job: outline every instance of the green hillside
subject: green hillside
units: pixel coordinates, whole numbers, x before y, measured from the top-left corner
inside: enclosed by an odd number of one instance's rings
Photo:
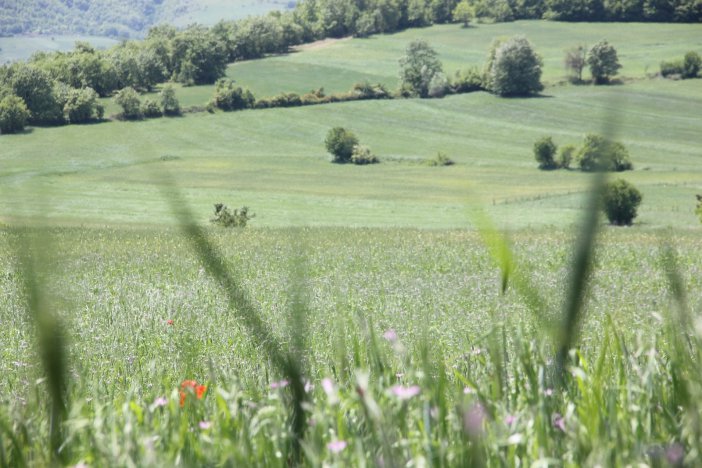
[[[567,86],[548,88],[548,98],[502,99],[482,92],[436,100],[396,100],[323,105],[291,109],[252,110],[227,114],[192,114],[181,118],[32,130],[31,134],[3,136],[2,176],[4,191],[0,207],[5,216],[30,216],[43,212],[58,223],[170,223],[172,219],[159,190],[159,174],[168,170],[204,222],[210,214],[212,204],[221,201],[233,206],[248,205],[258,214],[255,226],[318,225],[448,227],[467,226],[466,210],[472,197],[491,211],[502,224],[514,227],[534,225],[569,225],[583,207],[581,194],[590,177],[578,172],[537,170],[530,150],[535,139],[552,134],[557,144],[580,143],[585,133],[600,131],[607,116],[616,115],[618,138],[629,148],[636,170],[622,175],[645,193],[639,222],[646,225],[694,226],[699,223],[692,212],[694,193],[702,188],[702,150],[699,145],[701,95],[698,81],[650,80],[624,86],[601,87]],[[329,128],[339,125],[351,128],[384,162],[371,168],[330,164],[322,142]],[[438,150],[447,153],[458,165],[435,169],[417,164],[421,159],[433,157]],[[44,189],[48,201],[36,196]]]
[[[85,34],[105,36],[136,37],[142,36],[152,25],[164,22],[185,26],[192,23],[213,24],[220,20],[231,20],[253,15],[263,14],[269,11],[286,8],[289,4],[280,0],[200,0],[196,1],[174,0],[24,0],[20,2],[4,0],[0,2],[0,36],[36,34],[44,35],[65,34]]]
[[[398,82],[398,60],[403,54],[408,43],[415,39],[422,38],[438,51],[447,75],[471,65],[482,67],[493,39],[520,34],[527,37],[544,60],[543,81],[550,84],[565,80],[564,58],[565,50],[581,44],[590,46],[604,38],[616,47],[622,67],[620,75],[630,78],[641,78],[658,72],[661,61],[681,56],[690,50],[702,51],[702,25],[683,24],[605,23],[570,23],[535,21],[518,21],[513,23],[481,24],[465,29],[457,25],[442,25],[361,39],[328,41],[317,46],[305,46],[303,52],[269,58],[264,61],[251,61],[233,64],[228,68],[228,75],[242,86],[250,87],[256,96],[265,96],[284,91],[303,93],[323,86],[327,92],[346,91],[357,81],[381,82],[395,88]],[[195,93],[204,92],[203,88],[191,90]]]

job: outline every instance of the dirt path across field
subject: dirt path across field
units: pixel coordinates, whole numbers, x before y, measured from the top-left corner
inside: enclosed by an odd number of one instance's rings
[[[306,51],[317,50],[325,48],[329,46],[338,42],[345,41],[352,39],[352,35],[347,37],[339,38],[329,38],[313,42],[292,47],[292,50],[297,52],[302,51]]]

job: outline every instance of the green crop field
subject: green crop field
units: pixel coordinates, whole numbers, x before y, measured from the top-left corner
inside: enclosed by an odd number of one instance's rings
[[[4,136],[2,176],[4,192],[0,205],[5,216],[30,218],[41,212],[57,223],[93,223],[168,224],[173,220],[159,190],[159,175],[165,171],[171,173],[203,222],[210,216],[212,203],[223,202],[231,206],[249,205],[257,215],[255,226],[317,225],[453,227],[468,226],[467,211],[477,203],[492,212],[501,225],[515,228],[540,225],[569,226],[577,217],[590,176],[577,171],[538,171],[532,153],[532,144],[543,135],[552,135],[557,144],[580,144],[586,132],[601,132],[606,118],[615,117],[617,137],[629,148],[636,170],[619,175],[639,186],[644,196],[639,224],[651,227],[667,226],[692,227],[699,225],[694,213],[694,194],[702,188],[702,150],[699,145],[702,98],[698,81],[647,80],[618,87],[563,86],[547,88],[544,98],[503,99],[481,92],[432,100],[369,101],[286,109],[253,110],[226,114],[190,114],[180,118],[32,130],[31,134]],[[381,157],[382,163],[371,168],[330,164],[323,142],[327,131],[336,125],[350,128]],[[419,165],[420,160],[433,157],[440,150],[456,161],[456,166],[435,168]],[[31,195],[45,189],[47,201]]]
[[[525,33],[544,57],[546,87],[540,97],[507,99],[481,92],[430,99],[394,99],[222,113],[187,113],[181,117],[31,129],[0,138],[0,466],[698,466],[702,461],[702,326],[702,226],[695,212],[696,194],[702,194],[702,80],[668,80],[649,77],[660,61],[702,48],[700,25],[515,23],[469,27],[442,26],[365,39],[351,39],[304,47],[298,53],[231,65],[228,74],[260,96],[323,87],[329,92],[343,91],[362,79],[397,86],[397,60],[410,40],[424,36],[439,52],[447,72],[482,63],[492,37]],[[539,171],[531,149],[538,138],[551,135],[558,145],[581,144],[586,133],[604,133],[625,144],[635,170],[613,175],[634,183],[644,197],[633,227],[601,226],[592,233],[580,224],[591,205],[592,175],[573,170]],[[608,86],[564,84],[561,62],[564,48],[607,37],[621,53],[623,84]],[[334,125],[349,128],[382,159],[379,165],[363,166],[332,164],[324,146],[325,135]],[[209,223],[216,202],[248,207],[257,215],[245,229],[223,229]],[[183,106],[201,105],[211,96],[212,87],[177,88]],[[433,168],[422,163],[441,151],[457,164]]]
[[[261,15],[276,10],[285,10],[290,2],[281,0],[200,0],[189,4],[187,9],[182,13],[178,13],[174,15],[171,22],[177,26],[186,26],[195,23],[208,25],[212,25],[221,20],[230,20],[243,18],[255,15]]]
[[[45,52],[66,51],[73,50],[76,42],[79,41],[88,42],[97,48],[107,48],[117,44],[118,40],[103,37],[74,35],[55,35],[51,36],[22,36],[0,37],[0,63],[3,63],[27,59],[36,52],[44,51]]]

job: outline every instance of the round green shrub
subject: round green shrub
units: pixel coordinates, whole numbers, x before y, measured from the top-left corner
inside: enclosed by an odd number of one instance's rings
[[[631,184],[622,179],[618,179],[606,184],[602,196],[602,208],[611,224],[621,226],[627,226],[632,224],[633,220],[637,215],[637,209],[642,200],[642,194]]]

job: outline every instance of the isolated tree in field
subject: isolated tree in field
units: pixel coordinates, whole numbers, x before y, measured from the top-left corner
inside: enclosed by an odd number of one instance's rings
[[[179,115],[181,111],[180,105],[175,93],[175,90],[173,86],[167,83],[163,88],[159,94],[160,103],[163,114],[170,116]]]
[[[494,57],[488,73],[488,81],[491,92],[503,96],[524,96],[537,93],[543,89],[540,79],[542,71],[542,58],[536,54],[530,42],[524,36],[516,36],[498,45],[494,53]]]
[[[0,133],[6,134],[11,133],[16,133],[22,131],[30,118],[30,113],[23,99],[13,95],[6,95],[0,102]]]
[[[543,137],[535,142],[533,149],[535,159],[539,164],[539,169],[554,169],[558,167],[555,158],[557,147],[554,143],[551,137]]]
[[[473,7],[468,3],[468,0],[462,0],[457,4],[452,13],[453,21],[463,23],[463,27],[465,28],[469,26],[469,22],[473,19],[474,15]]]
[[[620,171],[631,170],[633,167],[630,159],[629,154],[624,145],[618,142],[613,142],[599,135],[589,134],[585,137],[583,145],[577,155],[577,163],[582,170],[587,172],[598,171]]]
[[[134,88],[126,87],[117,93],[114,99],[117,104],[122,108],[122,114],[123,118],[130,120],[138,119],[142,118],[142,108],[140,98],[138,93]]]
[[[592,77],[596,84],[606,84],[616,75],[621,67],[617,54],[616,49],[605,40],[603,40],[593,46],[588,53],[587,61]]]
[[[642,200],[642,195],[633,185],[621,179],[606,183],[602,196],[602,208],[611,224],[620,226],[625,225],[631,225],[633,220],[637,215],[637,209]]]
[[[341,127],[335,127],[330,130],[327,135],[325,141],[326,150],[333,155],[333,162],[340,163],[345,163],[350,161],[353,154],[354,148],[359,143],[357,137],[351,132]]]
[[[410,43],[407,47],[405,56],[400,59],[400,71],[401,89],[403,93],[412,96],[418,96],[424,98],[428,96],[430,84],[436,74],[442,73],[442,65],[435,50],[428,45],[424,40],[417,40]]]
[[[586,65],[587,51],[586,47],[582,45],[566,50],[564,62],[566,70],[569,74],[571,81],[577,83],[582,82],[582,72]]]
[[[700,222],[702,222],[702,195],[698,194],[696,196],[697,200],[697,204],[695,212],[698,216],[700,218]]]

